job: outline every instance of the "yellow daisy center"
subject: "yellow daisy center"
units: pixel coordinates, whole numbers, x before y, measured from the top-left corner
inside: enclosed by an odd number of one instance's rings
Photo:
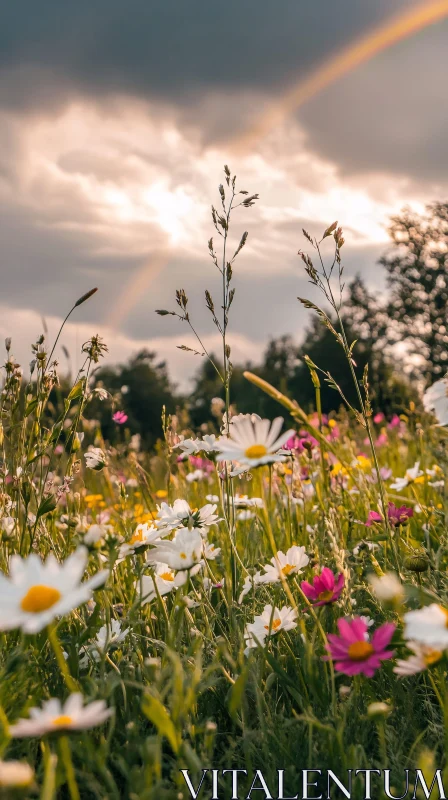
[[[443,652],[441,651],[435,650],[431,650],[424,655],[424,661],[427,666],[430,666],[436,663],[442,658]]]
[[[181,552],[180,554],[180,558],[184,559],[183,560],[187,559],[187,556],[185,552]]]
[[[277,618],[272,621],[271,629],[274,631],[278,629],[281,625],[281,619],[279,618]],[[269,625],[266,625],[264,626],[266,630],[269,630]]]
[[[295,566],[293,565],[287,564],[281,569],[282,573],[284,576],[288,576],[295,568]]]
[[[254,444],[247,448],[244,455],[248,458],[253,459],[261,458],[267,455],[267,449],[264,445],[260,444]]]
[[[348,651],[348,655],[351,660],[356,661],[365,661],[373,654],[374,650],[373,646],[368,642],[360,640],[349,645]]]
[[[161,578],[166,581],[174,581],[174,577],[173,573],[169,572],[165,572],[160,574],[160,578]]]
[[[36,585],[31,587],[23,598],[20,604],[22,610],[29,613],[40,613],[47,610],[56,604],[61,599],[61,594],[56,588],[44,585]]]
[[[323,602],[327,602],[331,600],[333,596],[333,591],[331,590],[327,590],[322,592],[318,595],[318,601]]]
[[[52,722],[54,726],[59,727],[66,727],[73,723],[73,718],[67,715],[62,715],[52,720]]]
[[[143,531],[141,530],[137,530],[133,535],[130,540],[130,544],[134,544],[138,542],[142,542],[143,540]]]

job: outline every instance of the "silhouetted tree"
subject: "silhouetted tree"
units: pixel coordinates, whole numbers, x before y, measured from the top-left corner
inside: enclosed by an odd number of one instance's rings
[[[423,362],[422,371],[428,382],[441,376],[448,369],[448,316],[447,312],[448,290],[448,204],[438,202],[428,205],[425,214],[419,215],[407,208],[399,215],[392,218],[389,232],[393,242],[392,249],[379,261],[386,268],[391,294],[389,312],[396,325],[396,330],[391,326],[390,331],[395,339],[405,341],[411,354],[420,356]]]
[[[150,449],[162,435],[161,414],[163,405],[165,405],[168,413],[174,412],[179,398],[176,397],[175,390],[169,379],[165,362],[157,362],[155,353],[144,349],[123,365],[102,368],[98,371],[95,378],[96,385],[103,385],[111,394],[120,393],[121,409],[129,416],[126,425],[132,433],[140,433],[144,445]],[[113,420],[111,406],[107,401],[102,403],[97,400],[89,409],[89,416],[98,418],[101,422],[104,437],[113,442],[117,427]]]

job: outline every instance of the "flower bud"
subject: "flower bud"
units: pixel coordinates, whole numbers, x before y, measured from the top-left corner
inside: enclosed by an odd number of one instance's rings
[[[415,553],[405,559],[404,564],[405,568],[409,570],[417,573],[424,572],[428,569],[429,564],[429,560],[425,553],[421,552],[422,553]]]
[[[387,703],[378,701],[378,702],[371,702],[367,708],[367,713],[369,717],[382,717],[388,716],[394,708]]]

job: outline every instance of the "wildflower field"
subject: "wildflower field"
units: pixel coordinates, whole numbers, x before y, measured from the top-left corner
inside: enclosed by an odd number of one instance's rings
[[[93,373],[108,347],[97,335],[82,346],[84,362],[70,389],[60,385],[52,344],[42,337],[33,345],[30,368],[15,363],[12,340],[7,340],[0,408],[0,526],[2,539],[0,589],[0,790],[5,797],[147,799],[202,797],[296,797],[303,768],[322,766],[343,777],[349,769],[388,769],[388,795],[403,796],[403,770],[417,767],[431,777],[438,768],[448,786],[447,591],[447,384],[443,378],[398,414],[386,416],[370,397],[368,370],[356,372],[356,343],[348,340],[340,314],[344,301],[341,229],[334,223],[317,242],[305,232],[307,251],[300,254],[311,283],[322,295],[322,307],[302,298],[334,335],[356,387],[356,407],[341,396],[339,413],[322,414],[320,394],[323,383],[341,391],[331,375],[308,359],[309,377],[315,389],[315,409],[308,411],[251,372],[244,375],[249,383],[278,402],[279,417],[269,420],[233,409],[231,351],[226,338],[234,292],[233,265],[246,244],[247,232],[232,239],[233,211],[248,209],[259,197],[240,191],[227,167],[218,210],[211,210],[216,239],[208,242],[212,270],[219,272],[220,296],[204,293],[211,320],[223,338],[220,364],[198,343],[198,353],[209,359],[222,381],[223,397],[212,399],[214,424],[193,431],[185,414],[163,415],[164,436],[152,452],[145,452],[107,388],[96,386]],[[88,412],[93,401],[107,404],[120,436],[112,447]],[[177,311],[159,310],[159,314],[176,317],[194,331],[185,290],[177,291]],[[222,776],[220,794],[206,770],[241,770],[236,795],[231,775]],[[71,311],[92,298],[94,289],[79,299]],[[365,787],[359,785],[350,796],[365,797]],[[330,308],[338,321],[336,328],[324,308]]]

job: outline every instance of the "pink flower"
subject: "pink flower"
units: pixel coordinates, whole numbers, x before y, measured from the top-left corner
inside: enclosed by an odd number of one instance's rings
[[[381,433],[377,438],[376,443],[376,447],[381,447],[387,444],[388,443],[388,439],[386,433]]]
[[[316,606],[320,606],[334,602],[339,599],[345,584],[345,580],[342,573],[338,574],[337,579],[329,568],[324,567],[320,576],[314,576],[312,585],[307,581],[301,582],[301,588],[306,597]]]
[[[115,423],[119,424],[123,424],[128,420],[128,416],[122,411],[116,411],[118,412],[114,413],[112,418]]]
[[[406,524],[409,519],[413,517],[414,513],[413,509],[404,505],[400,507],[396,507],[391,501],[388,506],[388,518],[391,524],[397,527],[402,524]]]
[[[299,434],[295,434],[288,439],[283,448],[285,450],[291,451],[295,450],[302,454],[306,450],[309,452],[318,446],[318,442],[310,433],[305,430],[300,430]]]
[[[383,517],[377,512],[370,510],[372,511],[369,511],[367,520],[365,524],[366,527],[371,527],[374,522],[381,522],[383,521]]]
[[[201,469],[206,472],[210,472],[214,471],[214,463],[208,459],[196,456],[189,456],[188,459],[189,463],[196,469]]]
[[[370,639],[367,632],[369,626],[358,616],[352,620],[344,619],[338,619],[339,636],[335,634],[329,634],[327,649],[329,653],[328,657],[334,661],[336,670],[347,675],[363,674],[368,677],[372,677],[383,661],[393,657],[394,651],[386,649],[390,642],[396,627],[394,623],[385,623],[376,630]]]
[[[340,435],[340,430],[337,424],[330,424],[335,422],[334,420],[330,420],[329,423],[330,431],[327,437],[327,440],[331,442],[336,440],[339,439]]]
[[[388,429],[392,429],[396,428],[400,426],[401,421],[398,415],[394,414],[389,423],[388,424]]]
[[[319,417],[319,416],[315,411],[315,413],[311,415],[308,419],[308,421],[312,427],[318,428],[320,424]],[[322,414],[321,420],[323,425],[327,425],[328,423],[328,417],[326,414]]]
[[[412,517],[414,513],[413,509],[404,505],[400,507],[396,507],[392,502],[389,502],[388,507],[388,520],[395,528],[402,524],[406,524],[408,520]],[[382,515],[374,511],[369,511],[368,518],[364,526],[371,527],[374,522],[382,522],[383,518]]]
[[[385,419],[383,412],[379,412],[375,414],[373,418],[373,422],[376,424],[381,424]]]

